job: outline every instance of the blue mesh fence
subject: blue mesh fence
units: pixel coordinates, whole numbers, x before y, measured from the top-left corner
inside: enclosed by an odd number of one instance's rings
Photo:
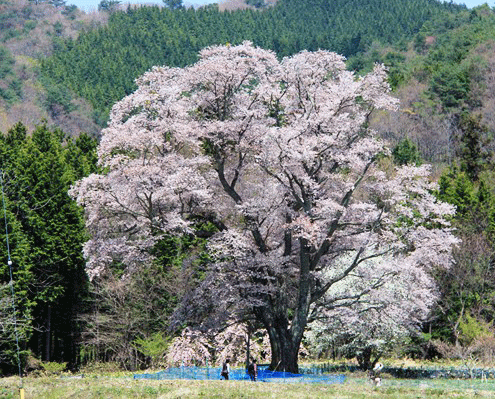
[[[385,366],[380,372],[388,374],[396,378],[415,379],[471,379],[475,378],[486,379],[495,379],[495,368],[489,368],[473,367],[469,368],[460,366],[456,367],[427,366],[413,367],[403,367]],[[304,367],[300,367],[300,371],[305,374],[346,373],[350,373],[362,371],[357,365],[345,364],[321,363]]]
[[[167,380],[183,379],[192,380],[217,380],[221,379],[221,368],[191,367],[180,367],[178,368],[171,368],[155,373],[135,374],[133,379],[144,379]],[[342,384],[345,380],[345,375],[330,375],[294,374],[286,372],[271,371],[264,367],[258,368],[258,381],[266,382],[305,383],[334,384]],[[251,380],[245,369],[232,369],[229,376],[229,380]]]

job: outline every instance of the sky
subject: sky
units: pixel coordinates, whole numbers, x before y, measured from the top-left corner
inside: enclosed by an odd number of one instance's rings
[[[461,0],[457,1],[453,1],[455,2],[453,3],[464,4],[469,8],[472,8],[486,3],[487,4],[491,7],[494,7],[495,3],[495,1],[493,0],[487,1],[489,0],[480,1],[482,0],[466,0],[462,1]]]
[[[66,0],[67,5],[73,4],[82,10],[87,12],[96,10],[101,0]],[[457,0],[453,3],[464,4],[469,8],[475,7],[482,4],[487,3],[490,7],[494,7],[495,0]],[[192,5],[196,6],[201,5],[220,2],[223,0],[183,0],[184,5]],[[121,3],[149,3],[162,5],[163,4],[162,0],[121,0]]]

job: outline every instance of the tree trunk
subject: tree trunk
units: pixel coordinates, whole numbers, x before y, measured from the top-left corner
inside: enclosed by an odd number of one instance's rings
[[[269,335],[272,354],[270,369],[276,371],[285,371],[297,374],[299,372],[298,365],[298,358],[301,341],[307,324],[311,297],[310,261],[309,250],[307,243],[305,239],[300,239],[300,266],[299,277],[298,298],[296,306],[293,310],[293,318],[289,319],[288,302],[285,289],[281,289],[272,305],[258,314],[260,322],[262,321]]]
[[[363,349],[362,353],[356,356],[356,360],[358,361],[359,366],[361,370],[366,371],[371,369],[371,356],[372,352],[371,347],[365,347],[367,348]]]
[[[45,343],[45,353],[44,360],[48,362],[51,361],[51,341],[52,343],[51,336],[52,332],[51,331],[51,306],[49,305],[47,306],[46,321]]]
[[[356,360],[357,360],[360,368],[364,371],[372,370],[380,358],[381,356],[381,352],[375,353],[374,355],[373,351],[373,347],[369,346],[362,351],[362,353],[356,356]],[[375,357],[372,359],[373,355]]]
[[[276,326],[268,328],[272,355],[270,369],[274,371],[284,371],[297,374],[299,372],[298,367],[298,356],[301,340],[302,337],[293,337],[290,330]]]

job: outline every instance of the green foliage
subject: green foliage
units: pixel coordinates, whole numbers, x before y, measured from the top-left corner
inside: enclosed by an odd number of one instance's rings
[[[413,43],[413,47],[416,52],[421,54],[422,53],[426,50],[426,35],[423,33],[419,33],[414,36]]]
[[[461,66],[449,64],[447,64],[433,73],[430,85],[431,92],[438,96],[438,97],[445,109],[449,109],[459,107],[468,96],[470,85],[469,75],[466,69]]]
[[[490,329],[490,324],[482,320],[478,320],[472,316],[468,313],[461,319],[459,323],[460,337],[461,342],[465,345],[469,345],[470,344],[477,339],[488,336],[492,336]]]
[[[120,3],[122,3],[118,0],[103,0],[99,3],[98,7],[98,11],[105,11],[109,12],[111,11],[115,11]]]
[[[4,79],[7,75],[12,74],[13,74],[12,68],[15,62],[15,60],[7,49],[3,47],[0,47],[0,79]]]
[[[26,294],[23,289],[32,278],[32,273],[20,271],[19,264],[13,264],[14,297],[12,294],[12,288],[11,284],[3,283],[3,279],[9,280],[5,276],[5,270],[2,266],[2,284],[0,284],[0,322],[2,326],[0,333],[0,366],[4,373],[15,373],[18,369],[18,362],[20,359],[22,365],[27,355],[25,349],[32,333],[32,328],[30,320],[32,304],[21,296]],[[20,353],[18,353],[17,341],[19,344]]]
[[[480,116],[462,112],[457,122],[460,133],[458,139],[458,163],[445,170],[439,180],[438,197],[456,206],[457,211],[453,224],[462,240],[454,254],[455,261],[449,270],[439,270],[436,277],[442,294],[436,313],[433,333],[436,337],[453,344],[458,340],[464,345],[468,346],[478,339],[487,336],[487,331],[495,315],[492,299],[495,294],[495,274],[492,267],[495,256],[495,203],[493,194],[494,182],[491,170],[492,154],[489,150],[488,130],[482,125]]]
[[[445,379],[440,378],[422,379],[393,378],[386,373],[381,387],[372,387],[362,373],[351,373],[343,366],[346,372],[345,384],[313,384],[295,383],[287,384],[288,379],[283,383],[256,383],[250,384],[245,381],[232,381],[226,382],[218,380],[205,381],[182,380],[169,381],[149,380],[144,381],[132,378],[132,373],[127,372],[113,373],[96,373],[88,374],[84,369],[84,375],[89,378],[65,378],[61,381],[53,378],[25,378],[26,397],[49,399],[72,398],[88,398],[111,399],[134,398],[146,399],[167,398],[186,398],[190,399],[207,398],[238,399],[242,398],[257,399],[275,398],[294,399],[322,399],[335,398],[360,399],[376,397],[382,399],[417,399],[421,398],[436,399],[454,398],[463,399],[473,398],[486,399],[493,398],[493,382],[489,377],[488,381],[477,378],[465,380],[455,378]],[[10,377],[4,381],[0,391],[1,399],[19,399],[19,382]],[[427,363],[426,368],[442,367],[442,365]],[[412,372],[419,373],[419,367]],[[410,367],[403,370],[409,371]]]
[[[82,132],[75,140],[68,140],[66,144],[65,160],[72,168],[73,175],[70,177],[75,181],[81,179],[81,178],[90,174],[96,172],[97,158],[97,147],[98,143],[96,139]]]
[[[437,194],[439,198],[456,206],[458,218],[461,219],[477,209],[483,209],[485,213],[491,213],[490,209],[493,205],[492,197],[489,192],[486,182],[480,179],[482,172],[492,169],[493,159],[493,153],[489,149],[490,140],[487,128],[481,122],[481,116],[462,112],[457,123],[460,131],[458,142],[457,158],[459,165],[455,164],[445,170],[439,180],[439,189]]]
[[[53,26],[54,31],[57,36],[58,36],[62,35],[63,31],[63,24],[59,21],[57,21]]]
[[[14,58],[8,49],[0,46],[0,99],[2,99],[8,104],[12,104],[21,98],[22,94],[20,80],[18,79],[14,70],[15,60]]]
[[[389,67],[389,82],[393,89],[404,87],[417,81],[427,83],[427,88],[420,101],[415,104],[416,109],[431,108],[435,114],[458,114],[483,107],[482,100],[489,84],[488,80],[491,75],[491,50],[495,36],[495,12],[488,7],[481,6],[469,11],[438,13],[428,20],[411,39],[410,46],[414,53],[400,46],[401,40],[391,46],[375,43],[363,52],[350,57],[348,63],[349,69],[361,72],[369,70],[375,62],[383,63]]]
[[[398,143],[392,152],[393,157],[396,164],[401,165],[406,165],[410,164],[418,166],[422,163],[421,157],[416,145],[408,138],[406,137]]]
[[[152,334],[165,331],[168,324],[168,318],[176,302],[174,296],[178,289],[178,282],[174,275],[173,271],[166,272],[153,265],[148,265],[123,279],[117,264],[112,271],[92,285],[91,308],[79,316],[84,323],[85,334],[82,342],[84,353],[83,363],[99,361],[114,361],[126,368],[137,368],[142,364],[149,365],[149,361],[136,351],[135,340],[139,340],[145,333]]]
[[[440,200],[450,203],[456,206],[458,215],[465,215],[470,211],[472,211],[476,203],[475,189],[473,183],[466,174],[465,172],[460,171],[457,167],[453,166],[452,168],[448,168],[440,178],[439,183],[439,189],[437,195]]]
[[[428,52],[423,59],[422,69],[430,74],[430,93],[438,97],[446,111],[461,108],[468,108],[482,105],[472,97],[472,90],[483,80],[484,68],[483,61],[478,58],[475,50],[480,44],[494,39],[493,23],[495,22],[495,14],[491,11],[480,7],[468,12],[460,13],[455,16],[435,20],[430,24],[425,24],[422,30],[424,35],[434,39],[434,43],[429,45]]]
[[[459,117],[458,125],[461,132],[459,155],[461,170],[468,174],[470,180],[474,182],[478,180],[481,172],[493,166],[493,154],[489,149],[489,145],[491,140],[488,134],[488,128],[481,123],[482,115],[475,115],[464,112]]]
[[[45,96],[43,103],[46,109],[52,113],[52,115],[57,115],[60,113],[69,113],[76,109],[72,102],[72,96],[69,90],[65,86],[61,85],[53,85],[48,83],[45,87],[46,91]]]
[[[406,77],[404,72],[402,66],[406,60],[405,56],[399,53],[395,52],[388,52],[385,56],[383,62],[388,68],[388,81],[392,88],[393,89],[397,88],[406,81]]]
[[[456,12],[464,7],[423,0],[392,0],[385,2],[378,0],[337,0],[330,2],[323,0],[279,0],[274,7],[264,7],[262,11],[242,10],[231,12],[220,12],[216,6],[175,10],[155,7],[128,8],[125,12],[111,12],[107,26],[88,31],[58,47],[52,57],[42,62],[42,72],[46,79],[53,79],[55,87],[66,87],[88,100],[103,115],[107,115],[111,106],[123,97],[135,90],[134,79],[154,65],[184,66],[196,62],[198,51],[208,45],[229,43],[236,44],[248,39],[260,47],[272,49],[281,57],[293,54],[304,49],[310,50],[327,49],[349,56],[364,50],[374,41],[385,43],[394,43],[419,30],[424,22],[447,11]],[[391,64],[399,62],[390,55],[388,59]],[[400,73],[393,78],[401,82]],[[170,2],[175,9],[176,0]]]
[[[69,345],[78,335],[77,312],[81,309],[88,289],[82,254],[82,245],[85,239],[83,212],[66,193],[75,180],[95,169],[95,143],[85,136],[75,141],[66,137],[62,131],[49,129],[44,125],[38,126],[29,136],[25,127],[19,123],[5,135],[0,134],[0,167],[3,171],[8,222],[11,232],[9,236],[13,262],[16,268],[14,275],[18,300],[19,317],[26,329],[22,343],[24,348],[29,345],[37,356],[46,360],[55,360],[75,362],[75,346]],[[1,281],[6,281],[6,270],[0,266]],[[50,342],[58,342],[67,344],[50,347]]]
[[[170,9],[175,10],[183,8],[182,0],[163,0],[164,5]]]
[[[152,336],[144,338],[136,338],[134,341],[134,345],[137,350],[147,357],[151,358],[151,367],[155,368],[160,365],[160,359],[162,358],[171,342],[171,337],[165,337],[161,332],[155,332]]]
[[[56,362],[41,362],[41,365],[46,375],[57,375],[63,372],[67,367],[67,362],[60,363]]]
[[[91,309],[80,317],[84,320],[86,334],[82,342],[84,350],[84,361],[115,361],[125,368],[148,367],[152,364],[158,366],[159,359],[169,342],[169,338],[163,334],[170,327],[169,320],[179,301],[202,277],[202,267],[206,261],[205,242],[204,237],[217,230],[211,223],[206,223],[196,225],[197,235],[186,235],[179,237],[164,234],[151,251],[155,258],[152,264],[142,266],[124,279],[122,265],[116,261],[111,270],[91,285],[92,291]]]

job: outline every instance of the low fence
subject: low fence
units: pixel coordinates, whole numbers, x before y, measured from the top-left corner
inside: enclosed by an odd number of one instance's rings
[[[396,378],[413,379],[430,379],[434,378],[455,379],[471,379],[475,378],[486,379],[495,379],[495,368],[463,367],[409,367],[393,367],[384,366],[380,373],[386,373]],[[329,373],[350,373],[362,370],[356,365],[337,364],[327,363],[322,363],[304,367],[300,367],[300,372],[305,374],[318,375]]]
[[[193,367],[181,367],[177,368],[171,368],[155,373],[134,374],[134,379],[174,380],[180,379],[195,380],[217,380],[221,379],[221,368]],[[299,374],[294,374],[286,372],[271,371],[264,367],[259,367],[257,380],[264,382],[275,382],[294,383],[298,382],[307,383],[332,384],[343,384],[346,378],[344,375]],[[229,380],[251,380],[245,369],[231,369],[229,376]]]
[[[337,384],[345,381],[345,374],[361,371],[357,365],[325,363],[319,363],[300,367],[300,374],[294,374],[286,372],[278,372],[270,371],[266,365],[260,365],[258,369],[258,380],[266,382],[303,382],[308,383],[312,382],[319,383]],[[400,379],[490,379],[495,380],[495,368],[461,367],[398,367],[386,366],[381,370],[381,374],[387,374]],[[138,374],[134,375],[134,379],[157,379],[161,380],[169,379],[213,380],[220,379],[221,368],[197,367],[180,367],[171,368],[155,373]],[[249,377],[244,369],[231,369],[230,380],[249,380]]]

